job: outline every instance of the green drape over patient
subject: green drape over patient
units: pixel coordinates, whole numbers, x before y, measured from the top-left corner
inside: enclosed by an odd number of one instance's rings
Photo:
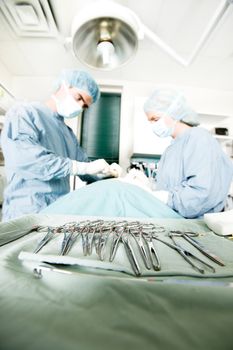
[[[138,218],[142,217],[161,218],[182,218],[178,214],[151,194],[138,186],[120,181],[113,179],[115,180],[107,180],[99,181],[87,186],[83,187],[64,196],[43,210],[42,213],[53,214],[70,214],[85,215],[109,217],[134,217]]]

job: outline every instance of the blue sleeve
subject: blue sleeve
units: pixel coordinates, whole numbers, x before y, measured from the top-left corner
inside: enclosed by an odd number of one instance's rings
[[[227,194],[229,182],[228,175],[228,169],[222,169],[221,175],[220,173],[219,167],[224,167],[218,145],[216,144],[216,140],[211,140],[212,137],[201,137],[201,135],[196,135],[196,137],[191,137],[184,146],[182,158],[183,177],[183,181],[177,186],[175,188],[169,189],[170,194],[169,195],[168,205],[187,218],[193,218],[201,216],[219,204],[220,208],[223,202],[223,198]]]
[[[87,154],[83,148],[81,147],[75,134],[71,128],[69,127],[71,126],[66,125],[69,130],[70,134],[70,136],[72,139],[72,141],[76,148],[74,157],[70,158],[73,160],[76,160],[82,162],[89,162]]]
[[[75,135],[74,135],[76,142],[76,159],[74,159],[80,162],[88,162],[89,160],[87,154],[84,150],[79,144],[77,139]]]
[[[22,106],[17,106],[17,108],[12,108],[7,115],[2,137],[2,145],[4,153],[6,166],[13,169],[21,174],[22,177],[26,179],[37,179],[47,181],[47,180],[65,177],[70,174],[71,170],[72,162],[69,158],[60,157],[50,150],[43,147],[40,143],[40,137],[41,131],[34,121],[33,110],[28,110]]]
[[[77,148],[77,155],[76,160],[82,162],[86,162],[90,161],[88,159],[88,157],[86,153],[82,148],[83,147],[79,146]]]

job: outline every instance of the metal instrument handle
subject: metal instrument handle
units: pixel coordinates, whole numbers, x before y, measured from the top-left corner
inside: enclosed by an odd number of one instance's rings
[[[154,241],[147,241],[150,254],[151,261],[153,269],[156,271],[162,270],[161,269],[161,265],[159,257],[154,247],[153,242]]]
[[[183,236],[186,240],[200,251],[204,255],[216,263],[221,266],[225,266],[224,262],[214,254],[212,253],[207,249],[201,246],[197,241],[190,237],[186,234],[183,235]]]
[[[141,272],[137,261],[135,255],[131,246],[131,245],[127,239],[123,238],[123,241],[126,253],[132,268],[136,276],[140,276],[141,274]]]

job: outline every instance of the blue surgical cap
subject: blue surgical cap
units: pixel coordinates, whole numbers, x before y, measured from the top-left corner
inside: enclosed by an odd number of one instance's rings
[[[85,92],[90,96],[92,97],[92,103],[96,102],[99,97],[100,93],[99,88],[97,84],[90,74],[85,71],[77,70],[69,70],[67,69],[62,71],[55,83],[54,88],[56,92],[59,89],[63,82],[68,83],[66,84],[70,87],[75,87]]]
[[[151,95],[146,101],[144,105],[144,109],[145,113],[150,112],[160,113],[165,114],[173,118],[173,119],[181,121],[190,125],[195,126],[199,124],[198,117],[196,112],[190,108],[184,96],[179,92],[173,89],[169,88],[162,88],[154,91]]]

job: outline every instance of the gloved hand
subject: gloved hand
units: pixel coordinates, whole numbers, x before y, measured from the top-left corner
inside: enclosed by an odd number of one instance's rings
[[[116,163],[112,163],[109,168],[110,175],[112,175],[114,177],[120,177],[122,174],[123,170],[120,166],[120,165]]]
[[[103,159],[99,159],[94,161],[88,162],[84,162],[72,161],[72,174],[75,175],[82,175],[86,174],[91,175],[95,175],[99,173],[103,173],[105,174],[110,172],[110,165]]]
[[[161,190],[157,190],[159,191],[153,191],[153,195],[158,199],[164,203],[167,204],[168,200],[169,192],[167,191]]]
[[[149,180],[147,176],[140,170],[135,169],[131,169],[128,173],[124,178],[124,181],[129,183],[137,185],[147,190],[149,190],[151,189],[151,185]]]

